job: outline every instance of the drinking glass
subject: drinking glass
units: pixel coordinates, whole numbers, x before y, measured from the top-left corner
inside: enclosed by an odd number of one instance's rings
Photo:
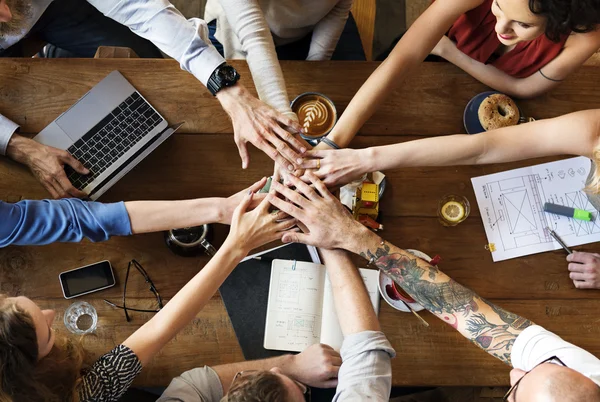
[[[95,308],[87,302],[80,301],[74,303],[67,308],[64,315],[64,323],[69,331],[75,334],[82,335],[92,333],[97,327],[98,316]]]
[[[467,218],[470,212],[470,204],[466,197],[459,195],[446,195],[439,200],[437,213],[440,223],[444,226],[456,226]]]

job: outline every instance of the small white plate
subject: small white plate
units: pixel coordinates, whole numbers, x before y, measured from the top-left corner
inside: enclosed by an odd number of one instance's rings
[[[387,276],[384,272],[380,270],[379,274],[379,278],[378,285],[379,291],[383,299],[391,306],[395,309],[404,312],[411,312],[401,300],[394,300],[389,297],[385,289],[387,285],[392,285],[392,279]],[[406,249],[413,255],[426,261],[431,261],[431,257],[420,251],[411,249]],[[406,303],[415,311],[421,311],[425,308],[419,304],[415,302],[416,303]]]

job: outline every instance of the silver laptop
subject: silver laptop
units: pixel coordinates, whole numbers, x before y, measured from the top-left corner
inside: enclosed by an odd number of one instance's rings
[[[183,123],[171,126],[165,120],[118,71],[113,71],[72,106],[38,134],[34,139],[43,144],[66,150],[90,170],[90,174],[84,176],[65,166],[68,178],[74,186],[87,194],[91,200],[95,200],[106,191],[179,128]]]

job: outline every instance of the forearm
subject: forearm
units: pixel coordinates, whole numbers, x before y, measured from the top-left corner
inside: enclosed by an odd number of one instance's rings
[[[218,252],[199,273],[195,276],[149,321],[122,343],[127,346],[135,352],[142,365],[146,365],[156,353],[199,313],[230,273],[246,254],[227,239]]]
[[[185,227],[197,226],[210,223],[222,223],[225,215],[224,206],[225,199],[221,198],[202,198],[198,199],[175,201],[136,201],[126,202],[125,204],[131,223],[131,229],[133,234],[153,232]]]
[[[480,297],[471,290],[457,283],[435,267],[408,252],[382,240],[376,235],[366,229],[357,227],[357,236],[350,247],[356,252],[370,261],[402,287],[410,296],[436,316],[452,326],[468,339],[487,352],[506,363],[510,363],[510,354],[513,344],[520,332],[529,326],[533,325],[531,321],[504,310]]]
[[[251,370],[267,371],[274,367],[279,367],[286,375],[293,375],[293,362],[294,358],[293,355],[287,354],[285,355],[266,359],[245,361],[215,366],[211,368],[217,373],[223,388],[223,394],[226,395],[235,375],[239,372]]]
[[[489,64],[485,64],[478,61],[463,53],[453,44],[452,48],[442,54],[442,57],[458,67],[482,83],[498,91],[508,95],[520,98],[534,97],[550,89],[545,87],[541,88],[532,87],[526,79],[520,78],[516,78],[504,72]]]
[[[320,253],[327,270],[332,289],[336,310],[343,313],[338,314],[339,323],[344,336],[365,331],[380,331],[380,327],[378,319],[374,311],[359,270],[354,265],[346,252],[342,250],[333,250],[319,249]]]
[[[313,31],[307,60],[330,60],[334,52],[349,15],[353,0],[340,0],[332,10],[314,27]]]

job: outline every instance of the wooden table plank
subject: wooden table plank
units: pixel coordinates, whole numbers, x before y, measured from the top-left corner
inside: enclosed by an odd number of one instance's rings
[[[231,127],[217,101],[173,61],[121,60],[0,60],[0,111],[21,123],[25,132],[37,132],[109,72],[118,68],[170,121],[187,120],[184,129],[160,146],[157,150],[102,197],[102,201],[146,199],[175,199],[230,195],[271,172],[272,162],[263,154],[253,149],[250,167],[244,172],[231,135]],[[509,310],[529,318],[598,355],[600,328],[595,319],[599,291],[576,291],[567,275],[563,251],[556,251],[493,264],[484,246],[486,239],[469,178],[553,159],[546,159],[490,166],[397,169],[386,173],[389,185],[381,205],[384,238],[400,246],[443,256],[441,268],[453,278]],[[185,258],[174,256],[165,246],[160,233],[113,239],[104,243],[56,244],[40,247],[11,247],[0,250],[0,290],[13,295],[28,294],[44,307],[56,308],[60,315],[71,302],[63,299],[57,277],[59,272],[106,258],[114,264],[119,285],[88,298],[101,314],[98,333],[83,340],[94,357],[107,351],[138,328],[151,314],[133,313],[134,321],[128,325],[120,312],[104,304],[101,299],[119,300],[127,263],[132,257],[140,260],[167,301],[207,262],[207,257]],[[383,328],[400,356],[393,360],[394,385],[506,385],[508,368],[464,340],[456,331],[424,312],[432,327],[423,328],[413,316],[395,311],[382,301],[380,319]],[[418,74],[401,86],[364,128],[352,145],[358,148],[462,131],[462,111],[469,98],[486,88],[449,64],[425,63]],[[211,365],[241,360],[242,355],[218,293],[190,325],[169,344],[135,382],[140,385],[165,385],[184,370],[204,364]],[[377,63],[283,63],[290,96],[312,89],[326,93],[343,109]],[[547,118],[575,110],[600,106],[600,94],[592,88],[600,76],[600,69],[585,67],[548,96],[519,103],[526,114]],[[0,199],[12,202],[25,198],[45,198],[47,194],[24,168],[2,158],[0,162]],[[456,228],[444,228],[437,222],[436,209],[438,198],[447,193],[465,194],[471,202],[471,216]],[[133,304],[149,307],[155,303],[142,279],[133,274],[128,285]],[[217,246],[226,237],[227,226],[215,225]],[[245,63],[235,62],[244,76],[249,77]],[[585,245],[578,249],[594,250],[598,245]],[[61,324],[56,325],[61,333],[67,332]]]
[[[187,121],[181,132],[200,133],[232,133],[232,126],[219,104],[195,78],[179,68],[177,62],[170,60],[118,59],[58,59],[52,60],[30,59],[1,59],[0,64],[0,111],[21,125],[24,132],[37,133],[110,72],[118,69],[170,122]],[[424,63],[416,74],[401,84],[362,129],[361,134],[380,135],[433,135],[464,132],[462,117],[465,106],[472,96],[488,89],[449,63]],[[316,91],[326,93],[342,112],[363,83],[377,66],[378,62],[303,62],[281,61],[290,99],[303,92]],[[553,117],[577,110],[600,107],[596,84],[600,79],[600,69],[593,66],[584,66],[548,95],[531,100],[518,101],[525,115],[539,118]],[[246,62],[233,60],[232,65],[239,69],[246,86],[255,94]]]

